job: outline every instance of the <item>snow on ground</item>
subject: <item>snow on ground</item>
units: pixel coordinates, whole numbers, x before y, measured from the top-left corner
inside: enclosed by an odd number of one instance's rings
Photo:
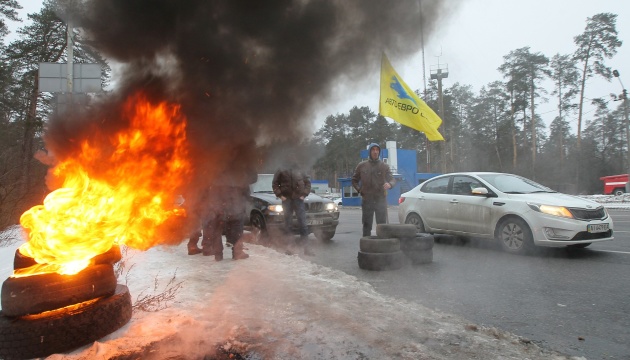
[[[134,311],[131,321],[117,331],[96,342],[69,353],[50,355],[47,360],[132,359],[211,359],[217,345],[252,359],[519,359],[583,359],[563,355],[541,348],[525,339],[498,329],[482,327],[457,316],[432,310],[419,303],[401,300],[379,294],[371,285],[345,273],[315,264],[296,255],[290,256],[259,245],[247,244],[250,259],[233,262],[229,248],[225,252],[225,260],[220,263],[202,255],[188,256],[185,242],[175,247],[157,247],[144,252],[128,250],[123,259],[125,266],[118,282],[127,285],[134,300],[143,294],[160,294],[172,278],[182,285],[167,308],[156,312]],[[0,235],[0,278],[5,279],[11,274],[15,249],[22,244],[20,227],[14,226]],[[608,197],[595,199],[613,208],[630,207],[630,199]]]

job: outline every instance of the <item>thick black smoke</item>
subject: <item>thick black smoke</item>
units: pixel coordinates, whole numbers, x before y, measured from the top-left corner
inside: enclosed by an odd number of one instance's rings
[[[188,121],[188,135],[195,154],[195,173],[189,182],[196,188],[207,182],[230,176],[235,161],[243,162],[250,168],[257,168],[267,160],[261,145],[271,149],[276,144],[296,144],[313,131],[313,125],[307,122],[315,104],[327,101],[333,86],[379,70],[382,51],[398,61],[421,50],[421,22],[426,39],[440,16],[441,2],[424,0],[420,6],[419,0],[248,0],[86,0],[84,15],[76,22],[85,35],[103,55],[124,65],[122,76],[118,79],[116,92],[121,99],[138,89],[180,103]]]

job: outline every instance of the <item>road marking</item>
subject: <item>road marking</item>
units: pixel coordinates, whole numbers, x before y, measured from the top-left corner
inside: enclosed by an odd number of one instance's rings
[[[591,251],[600,252],[616,253],[625,254],[630,254],[630,252],[622,251],[603,250],[590,249]]]

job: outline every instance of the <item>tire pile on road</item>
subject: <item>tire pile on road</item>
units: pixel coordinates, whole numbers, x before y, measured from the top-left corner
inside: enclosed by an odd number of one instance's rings
[[[360,239],[360,249],[358,253],[358,264],[361,269],[379,271],[400,269],[407,262],[411,262],[414,266],[433,262],[433,252],[434,238],[431,234],[418,233],[415,225],[405,224],[378,224],[376,227],[376,236],[365,236]]]

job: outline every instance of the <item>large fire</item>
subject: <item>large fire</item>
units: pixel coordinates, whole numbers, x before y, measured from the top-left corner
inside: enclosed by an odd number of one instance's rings
[[[63,274],[75,274],[87,266],[90,258],[107,251],[115,244],[124,244],[137,249],[147,249],[161,242],[156,230],[169,219],[185,215],[185,211],[175,205],[175,191],[180,188],[190,169],[186,136],[186,119],[181,113],[178,105],[165,102],[153,103],[140,93],[129,98],[124,104],[122,115],[128,126],[112,135],[97,133],[91,135],[89,139],[81,140],[79,154],[58,163],[51,171],[62,185],[47,195],[42,205],[34,206],[22,215],[20,221],[28,236],[28,241],[18,249],[22,254],[34,258],[39,265],[14,271],[14,276],[25,276],[39,273],[52,272]]]

